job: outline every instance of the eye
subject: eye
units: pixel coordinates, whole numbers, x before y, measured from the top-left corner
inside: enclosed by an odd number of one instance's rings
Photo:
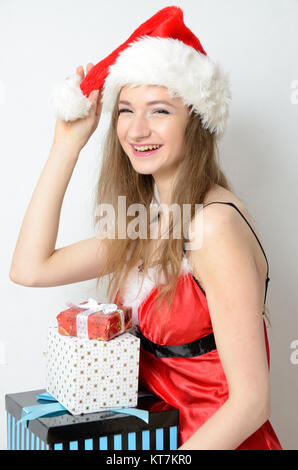
[[[157,109],[159,110],[156,110],[153,112],[160,113],[170,114],[167,110],[163,109]],[[118,111],[118,116],[120,113],[127,112],[125,111],[132,112],[129,109],[124,108],[119,110]]]
[[[158,112],[162,112],[160,113],[170,114],[167,110],[163,109],[159,109],[155,111]]]
[[[118,111],[118,115],[123,112],[127,111],[131,111],[127,109],[121,109],[119,110]]]

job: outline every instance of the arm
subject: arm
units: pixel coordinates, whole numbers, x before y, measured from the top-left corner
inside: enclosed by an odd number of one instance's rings
[[[44,287],[63,285],[94,278],[98,276],[100,266],[103,264],[105,253],[102,241],[96,237],[80,241],[71,245],[57,249],[55,248],[58,231],[60,215],[64,195],[80,152],[70,144],[60,142],[53,145],[50,154],[38,182],[26,212],[17,241],[10,270],[10,278],[13,282],[27,286]]]
[[[98,123],[100,115],[100,110],[96,101],[97,97],[93,93],[92,98],[92,104],[89,114],[86,118],[70,123],[57,120],[54,140],[50,153],[34,191],[22,224],[13,256],[10,273],[10,277],[14,282],[29,286],[52,286],[72,283],[96,277],[103,259],[102,244],[96,237],[76,243],[67,247],[55,249],[61,209],[64,196],[77,161],[80,151],[94,131]]]
[[[14,282],[27,283],[31,286],[44,263],[46,263],[54,251],[57,237],[61,207],[65,192],[79,155],[79,149],[70,143],[59,142],[53,144],[50,153],[34,191],[28,207],[20,230],[11,265],[10,277]]]
[[[218,353],[227,379],[229,390],[229,398],[178,450],[197,449],[216,449],[227,450],[236,448],[268,420],[270,405],[270,380],[266,352],[262,314],[264,280],[259,277],[249,241],[250,234],[236,213],[226,206],[222,207],[210,206],[208,211],[204,210],[203,241],[202,248],[189,252],[195,271],[199,272],[204,284]],[[193,220],[191,228],[193,234],[195,227]]]

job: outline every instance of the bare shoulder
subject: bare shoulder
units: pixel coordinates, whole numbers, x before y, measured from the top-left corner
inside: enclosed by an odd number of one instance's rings
[[[229,223],[237,229],[241,231],[243,228],[243,237],[247,236],[247,242],[252,240],[250,230],[247,230],[247,224],[241,216],[242,214],[256,232],[252,218],[243,201],[231,191],[217,185],[213,185],[215,186],[209,191],[204,200],[203,217],[205,234],[209,233],[216,237],[218,230],[222,224]],[[222,204],[224,203],[233,203],[236,207],[234,207],[229,204]],[[196,220],[192,219],[192,224],[194,224]],[[241,214],[236,210],[238,208]]]
[[[242,214],[245,218],[260,240],[260,237],[256,228],[254,220],[244,202],[231,191],[217,185],[215,185],[208,193],[204,201],[204,206],[209,205],[204,208],[204,219],[210,223],[220,223],[221,221],[230,220],[237,226],[244,229],[243,236],[247,236],[247,241],[251,243],[255,247],[255,238],[252,233],[247,224],[241,215]],[[229,202],[234,204],[236,208],[228,204],[216,204],[216,202]],[[238,209],[241,214],[236,210]]]
[[[218,202],[231,202],[236,205],[246,218],[250,221],[251,217],[243,201],[233,193],[233,192],[218,185],[214,185],[214,186],[207,194],[204,200],[204,206],[210,204],[209,208],[215,211],[219,209],[217,212],[220,212],[220,209],[224,207],[229,207],[227,212],[233,212],[233,210],[230,210],[231,206],[224,204],[212,204]],[[206,213],[206,208],[203,212]],[[234,211],[235,213],[235,208]]]
[[[203,216],[201,220],[203,225],[201,245],[200,251],[204,250],[204,240],[212,238],[214,242],[230,235],[240,242],[243,242],[251,252],[259,274],[260,280],[265,279],[267,271],[267,264],[263,254],[254,234],[246,222],[248,222],[260,241],[262,243],[252,217],[242,200],[232,192],[215,184],[206,196],[204,203],[205,208],[201,211]],[[198,255],[195,251],[190,250],[188,256],[194,268],[194,274],[204,289],[204,281],[200,276],[197,265]],[[212,202],[231,202],[238,208],[241,214],[232,206],[228,204],[217,204]],[[195,230],[195,220],[193,219],[190,227],[193,234]],[[247,221],[242,218],[241,213]]]

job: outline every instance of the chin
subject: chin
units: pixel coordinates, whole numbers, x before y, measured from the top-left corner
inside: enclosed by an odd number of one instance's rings
[[[136,161],[132,158],[129,158],[131,165],[136,172],[142,174],[151,174],[156,171],[158,170],[159,166],[151,162],[147,161],[141,161],[143,160]],[[144,160],[145,160],[146,157],[144,157]]]
[[[133,165],[132,165],[135,171],[140,174],[147,175],[151,175],[153,173],[152,168],[145,169],[143,168],[139,168]]]

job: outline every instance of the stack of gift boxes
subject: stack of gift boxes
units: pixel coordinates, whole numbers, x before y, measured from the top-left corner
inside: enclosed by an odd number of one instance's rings
[[[68,307],[57,315],[57,327],[50,327],[48,331],[47,346],[47,363],[46,394],[41,394],[42,390],[6,395],[6,401],[9,449],[82,449],[86,448],[101,449],[177,449],[177,432],[179,421],[179,411],[147,391],[139,389],[139,373],[140,339],[133,334],[131,308],[121,305],[100,303],[92,299],[78,304],[68,303]]]
[[[137,405],[139,359],[140,343],[139,338],[126,331],[132,327],[132,313],[130,308],[122,306],[118,308],[117,304],[99,304],[90,298],[88,302],[73,306],[57,315],[58,327],[49,329],[47,354],[47,390],[51,394],[73,414],[96,412],[110,408],[133,407]]]

